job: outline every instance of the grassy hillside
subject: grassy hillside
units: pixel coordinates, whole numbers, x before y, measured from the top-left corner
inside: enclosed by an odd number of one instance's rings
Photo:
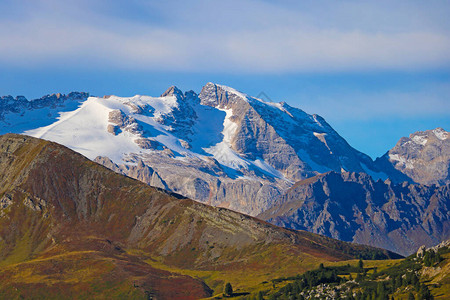
[[[197,299],[221,293],[225,282],[230,282],[243,293],[256,291],[267,282],[277,277],[294,275],[315,268],[320,264],[346,260],[361,256],[366,257],[395,258],[395,254],[384,250],[342,242],[307,232],[283,229],[251,217],[225,209],[210,207],[166,192],[113,172],[60,145],[38,139],[16,135],[0,136],[0,299],[39,298],[120,298]]]
[[[295,276],[282,277],[274,279],[264,287],[250,295],[237,295],[233,298],[250,299],[354,299],[360,300],[371,299],[414,299],[419,300],[426,299],[449,299],[450,291],[450,248],[446,246],[435,250],[429,249],[421,255],[412,255],[404,259],[372,261],[355,260],[321,265],[317,268]]]

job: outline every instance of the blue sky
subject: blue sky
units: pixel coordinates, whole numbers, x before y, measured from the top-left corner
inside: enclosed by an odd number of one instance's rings
[[[308,112],[322,115],[351,145],[375,158],[394,146],[399,138],[415,131],[441,127],[450,131],[450,2],[446,1],[244,1],[185,1],[27,0],[1,0],[0,5],[0,94],[24,95],[31,99],[53,92],[87,91],[94,95],[114,94],[124,96],[139,94],[160,95],[169,85],[176,85],[182,89],[199,91],[207,81],[228,85],[254,96],[264,91],[273,101],[285,101]]]

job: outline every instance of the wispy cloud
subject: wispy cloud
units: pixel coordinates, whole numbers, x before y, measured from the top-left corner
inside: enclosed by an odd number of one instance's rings
[[[397,4],[392,8],[385,1],[375,5],[369,2],[359,3],[344,2],[337,4],[333,1],[305,2],[301,5],[288,1],[282,1],[277,5],[262,1],[205,1],[181,2],[171,1],[159,3],[144,1],[71,1],[37,0],[33,1],[7,1],[3,4],[0,23],[0,64],[11,66],[31,66],[68,64],[88,68],[112,68],[150,70],[246,72],[297,72],[371,70],[422,70],[450,67],[450,39],[448,23],[442,16],[445,11],[450,12],[447,2],[435,2],[426,7],[418,2],[409,6]]]

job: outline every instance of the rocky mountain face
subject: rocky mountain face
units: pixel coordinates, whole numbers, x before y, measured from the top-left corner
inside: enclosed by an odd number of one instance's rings
[[[337,239],[370,245],[376,245],[406,255],[410,254],[418,249],[421,245],[432,246],[442,241],[450,238],[450,216],[449,212],[450,204],[450,184],[439,186],[434,185],[430,186],[409,183],[395,184],[388,180],[384,182],[380,180],[376,181],[366,174],[362,173],[345,172],[340,174],[333,172],[320,175],[298,182],[283,195],[276,200],[276,204],[258,217],[280,226],[323,234]]]
[[[428,185],[435,184],[446,184],[450,183],[450,133],[441,128],[410,134],[409,138],[405,137],[401,138],[394,148],[390,150],[384,155],[376,160],[376,163],[392,180],[401,181],[405,180]]]
[[[167,192],[113,172],[58,144],[22,135],[7,134],[0,137],[0,283],[0,293],[7,298],[34,297],[61,297],[80,296],[110,297],[174,299],[196,299],[211,296],[212,290],[201,280],[169,270],[200,270],[205,273],[215,271],[213,284],[224,285],[218,274],[241,273],[247,275],[252,272],[276,275],[279,270],[292,274],[319,263],[375,254],[382,257],[399,257],[390,252],[360,245],[354,245],[306,232],[283,229],[251,217],[225,209],[208,206]]]
[[[230,111],[229,119],[233,124],[234,133],[229,135],[230,148],[243,157],[254,160],[260,158],[281,173],[290,180],[297,180],[306,178],[318,173],[333,170],[339,172],[343,170],[360,171],[366,170],[374,164],[369,157],[351,147],[324,119],[317,115],[310,115],[299,109],[290,106],[283,102],[279,103],[268,103],[241,93],[231,88],[209,83],[203,87],[199,96],[201,104],[224,110]]]
[[[66,101],[70,101],[85,100],[89,97],[89,93],[79,92],[72,92],[66,95],[58,93],[56,94],[47,95],[41,98],[29,101],[23,96],[13,97],[9,95],[0,97],[0,118],[3,119],[6,114],[11,113],[21,113],[27,110],[41,109],[46,107],[50,107],[55,108],[59,106],[62,107]]]
[[[114,170],[152,185],[178,193],[207,204],[225,207],[252,215],[257,214],[271,207],[272,201],[296,181],[330,170],[339,172],[345,170],[361,172],[376,169],[370,158],[354,149],[318,115],[310,115],[285,103],[268,103],[241,93],[229,87],[207,83],[199,95],[192,91],[184,93],[175,87],[170,88],[159,97],[138,96],[127,98],[108,96],[101,98],[91,97],[85,101],[86,94],[71,94],[67,96],[49,96],[29,102],[28,106],[41,107],[35,103],[52,103],[49,107],[58,107],[57,103],[69,103],[58,99],[85,99],[81,101],[72,101],[72,107],[60,105],[63,113],[58,119],[49,118],[48,105],[41,109],[9,111],[5,116],[9,121],[0,122],[0,133],[12,132],[23,133],[61,143]],[[48,120],[36,122],[20,116],[31,111],[36,119]]]

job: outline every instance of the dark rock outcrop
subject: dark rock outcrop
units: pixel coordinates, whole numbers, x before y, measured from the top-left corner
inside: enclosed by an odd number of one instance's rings
[[[11,96],[4,96],[0,97],[0,119],[1,121],[6,113],[19,113],[26,110],[40,109],[46,107],[50,107],[54,108],[59,106],[68,101],[72,101],[86,100],[89,96],[89,94],[84,92],[72,92],[66,95],[58,93],[44,96],[40,98],[28,101],[24,96],[18,96],[15,98]]]

